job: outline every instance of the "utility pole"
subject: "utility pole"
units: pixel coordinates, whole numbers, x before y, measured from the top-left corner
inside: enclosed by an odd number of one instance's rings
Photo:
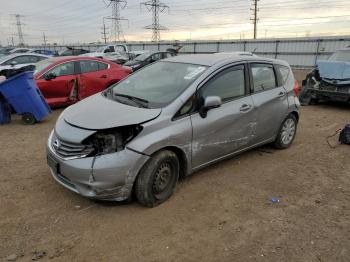
[[[257,39],[257,24],[259,19],[258,18],[258,10],[259,12],[258,6],[258,2],[261,0],[251,0],[252,2],[253,8],[251,8],[251,10],[253,13],[253,18],[250,19],[253,21],[254,27],[254,39]]]
[[[46,36],[44,31],[43,33],[43,39],[44,47],[46,47],[47,43],[47,41]]]
[[[11,38],[12,46],[14,47],[15,46],[14,42],[14,38],[12,36]]]
[[[18,14],[15,15],[16,19],[16,23],[18,32],[19,42],[19,46],[24,46],[24,41],[22,28],[22,24],[20,18],[22,17]]]
[[[159,12],[163,12],[169,9],[169,6],[166,5],[158,0],[152,0],[142,3],[142,5],[146,6],[146,7],[148,11],[152,11],[152,25],[146,26],[145,29],[149,29],[153,30],[152,39],[153,42],[159,42],[160,40],[160,31],[163,30],[167,30],[167,28],[159,24]]]
[[[101,32],[102,36],[102,40],[103,39],[105,44],[107,44],[107,38],[108,40],[107,33],[108,35],[107,31],[108,27],[107,29],[105,23],[104,19],[106,18],[103,18],[103,25],[102,29],[103,31]]]
[[[128,19],[126,19],[121,17],[120,11],[125,8],[127,4],[126,0],[108,0],[110,3],[106,6],[112,6],[112,16],[110,17],[106,17],[106,19],[111,19],[112,21],[112,34],[114,39],[113,40],[114,42],[121,41],[125,41],[125,40],[122,28],[121,21],[126,20]]]

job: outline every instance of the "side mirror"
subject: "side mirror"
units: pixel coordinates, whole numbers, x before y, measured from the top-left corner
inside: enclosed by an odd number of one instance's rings
[[[207,116],[207,112],[212,109],[220,107],[222,105],[222,101],[220,97],[218,96],[209,96],[205,98],[204,103],[199,112],[201,117],[204,118]]]
[[[17,63],[16,61],[11,61],[10,63],[11,67],[13,67],[18,64]]]
[[[56,78],[56,75],[52,73],[48,73],[50,74],[45,75],[44,79],[47,81],[49,81]]]

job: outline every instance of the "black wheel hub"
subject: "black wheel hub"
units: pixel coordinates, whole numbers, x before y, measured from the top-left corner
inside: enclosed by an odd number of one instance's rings
[[[172,177],[173,175],[172,174],[173,172],[170,164],[166,162],[163,162],[158,168],[155,174],[154,180],[153,183],[153,193],[156,195],[160,194],[167,190],[169,186],[171,183]]]

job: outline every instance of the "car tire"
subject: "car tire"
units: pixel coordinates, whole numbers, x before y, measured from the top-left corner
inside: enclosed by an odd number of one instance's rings
[[[137,199],[139,203],[147,207],[154,207],[164,202],[171,197],[173,193],[177,183],[179,176],[179,162],[178,158],[174,152],[168,150],[164,150],[157,153],[144,165],[139,174],[136,180],[135,189],[135,194]]]
[[[292,143],[293,143],[297,130],[297,126],[298,122],[296,118],[293,114],[289,114],[284,120],[279,129],[278,134],[274,143],[274,146],[278,149],[284,149],[289,148]]]

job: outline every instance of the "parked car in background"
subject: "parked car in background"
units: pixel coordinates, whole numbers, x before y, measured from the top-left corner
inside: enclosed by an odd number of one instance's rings
[[[330,100],[350,103],[350,46],[349,48],[335,52],[327,61],[319,60],[318,59],[316,68],[309,73],[303,82],[300,97],[302,104],[306,105],[311,103],[316,103],[320,100]]]
[[[163,59],[175,56],[175,54],[170,52],[165,52],[153,51],[155,52],[149,51],[138,56],[133,60],[129,61],[124,64],[126,66],[130,66],[133,70],[134,71],[138,70],[143,67],[147,65]]]
[[[42,55],[53,56],[58,56],[58,52],[56,51],[51,50],[39,49],[34,49],[30,51],[31,53],[44,54]]]
[[[12,49],[10,52],[9,50],[9,54],[13,54],[24,53],[30,52],[32,50],[29,48],[16,48]]]
[[[129,60],[128,48],[126,45],[122,44],[110,44],[112,45],[103,46],[99,48],[94,52],[84,54],[84,56],[87,56],[101,58],[120,64],[124,64],[125,62]]]
[[[4,56],[6,56],[10,54],[9,52],[13,49],[15,48],[0,48],[0,58]]]
[[[292,143],[296,134],[299,115],[298,85],[288,64],[282,61],[250,56],[224,55],[184,55],[170,58],[153,64],[133,74],[104,92],[91,97],[65,110],[59,118],[48,140],[47,160],[54,179],[63,186],[83,196],[95,199],[120,201],[130,198],[133,192],[139,202],[147,207],[153,207],[167,200],[173,193],[179,177],[188,175],[200,169],[216,162],[267,143],[272,143],[279,149],[288,148]]]
[[[65,50],[61,52],[59,52],[59,56],[78,56],[80,55],[89,53],[89,51],[88,50],[75,48],[70,47],[66,47],[66,50]]]
[[[37,54],[29,53],[19,53],[17,54],[13,54],[0,58],[0,75],[4,75],[7,79],[8,78],[17,74],[21,72],[28,71],[33,71],[35,67],[35,64],[41,61],[49,58],[49,56]]]
[[[35,75],[35,79],[38,86],[48,103],[51,107],[64,106],[72,104],[87,97],[102,91],[129,75],[133,71],[128,67],[124,67],[108,61],[96,58],[86,57],[54,57],[36,64]]]

